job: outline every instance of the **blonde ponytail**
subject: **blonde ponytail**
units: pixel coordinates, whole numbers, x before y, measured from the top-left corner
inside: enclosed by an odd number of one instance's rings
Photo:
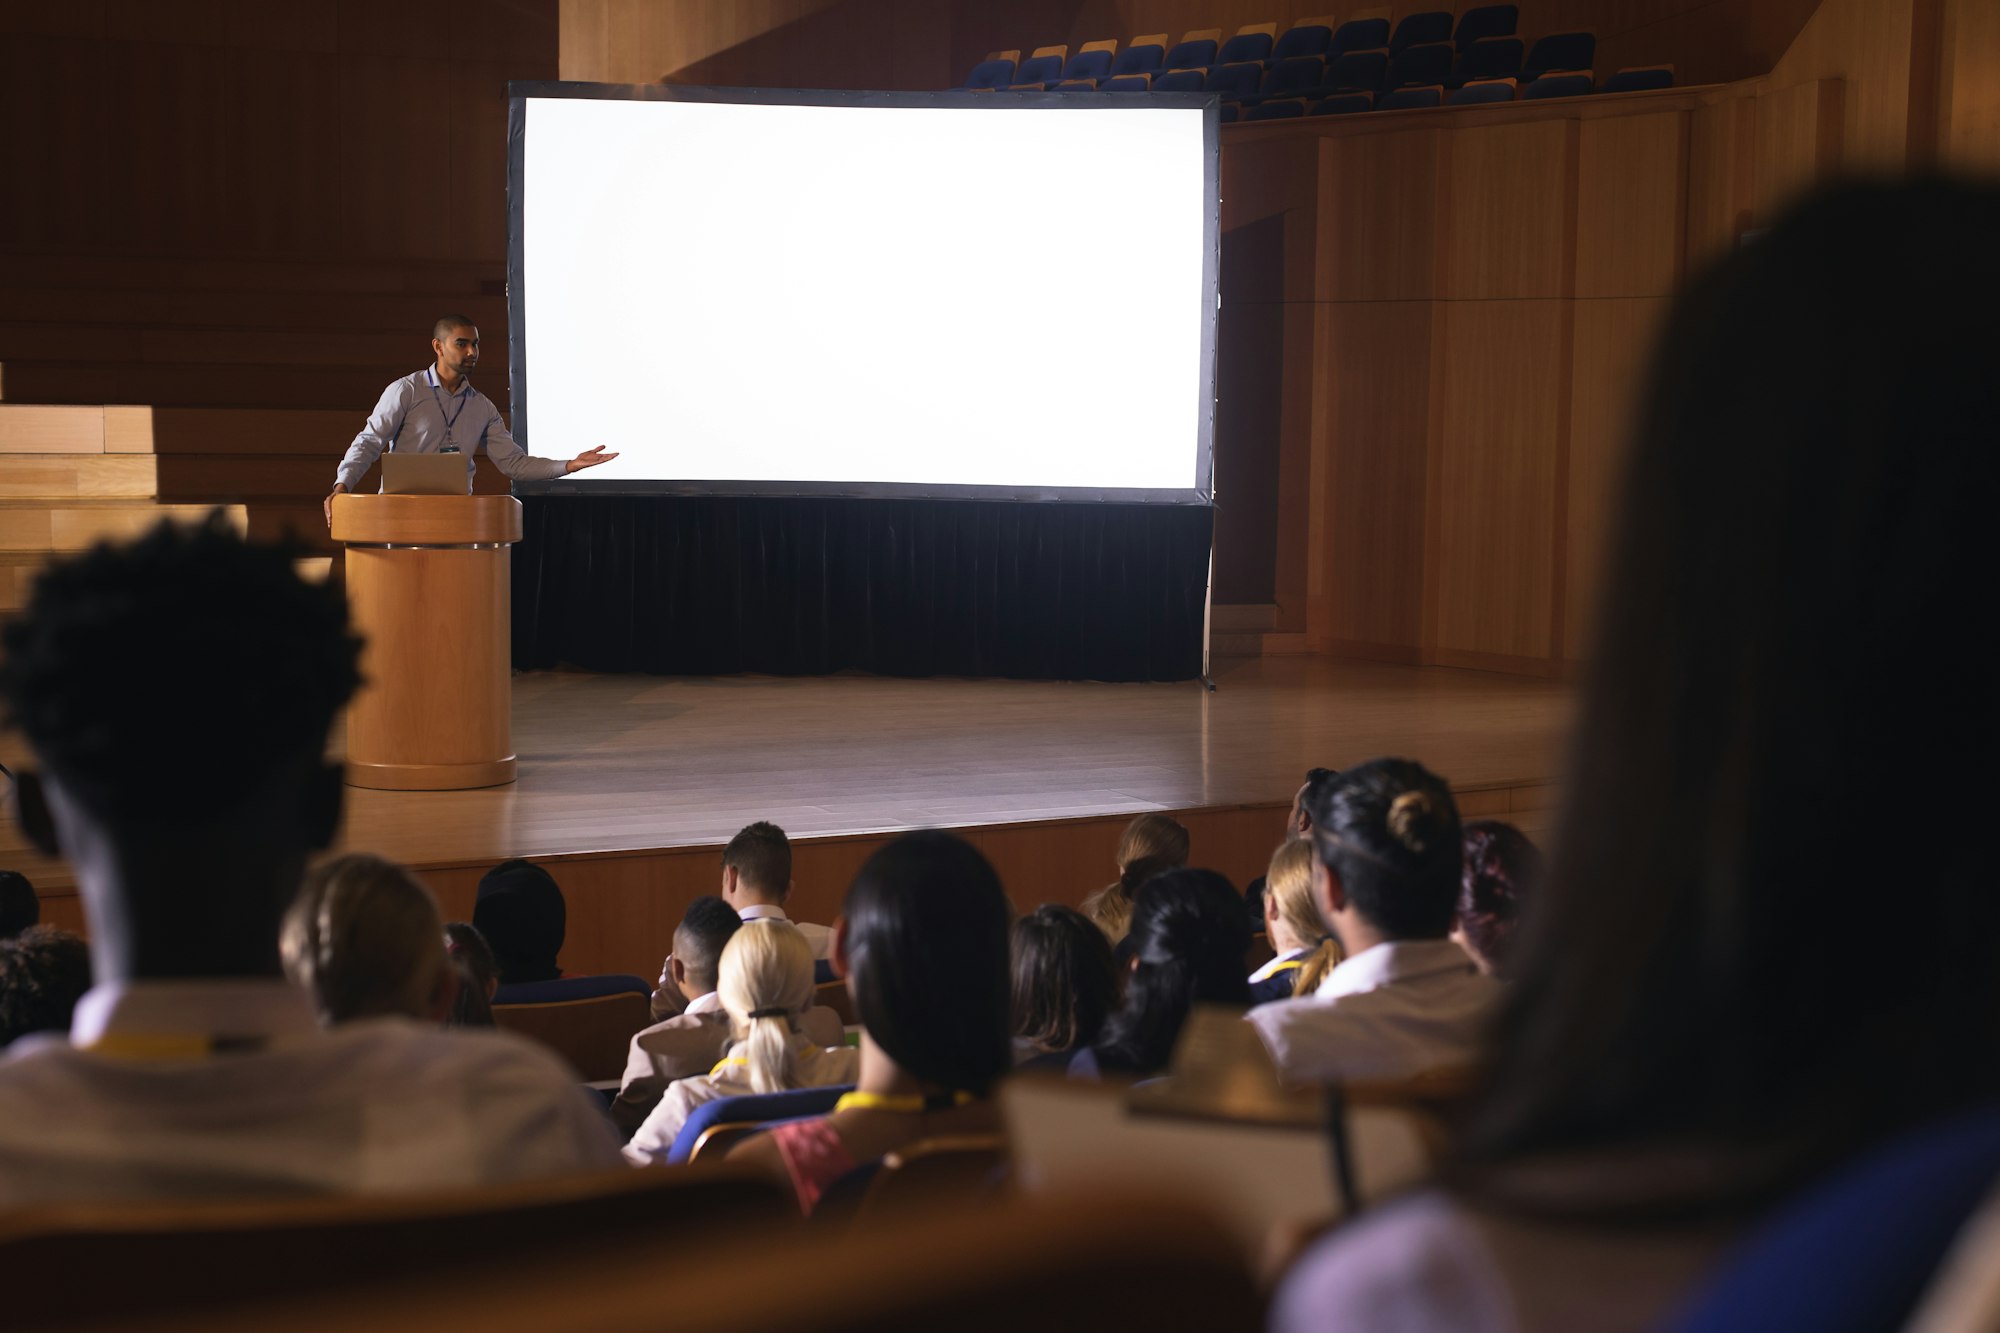
[[[1308,946],[1318,941],[1316,951],[1303,962],[1292,993],[1299,997],[1313,993],[1329,970],[1343,960],[1343,950],[1329,933],[1311,896],[1313,849],[1311,842],[1301,840],[1283,843],[1273,855],[1267,870],[1266,894],[1277,920],[1298,944]]]
[[[794,1035],[795,1018],[812,1002],[814,962],[811,947],[796,927],[782,920],[749,921],[730,938],[719,961],[718,993],[737,1039],[742,1042],[752,1091],[759,1094],[786,1090],[800,1086]]]

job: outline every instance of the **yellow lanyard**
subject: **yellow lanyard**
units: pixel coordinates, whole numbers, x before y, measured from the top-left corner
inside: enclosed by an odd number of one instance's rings
[[[1269,975],[1274,975],[1282,971],[1302,969],[1305,960],[1295,959],[1279,963],[1270,969]]]
[[[726,1057],[718,1062],[709,1072],[711,1079],[727,1068],[734,1067],[740,1067],[747,1068],[749,1063],[746,1057]]]
[[[179,1061],[204,1059],[220,1054],[242,1054],[265,1050],[270,1044],[269,1039],[260,1035],[223,1035],[160,1033],[107,1033],[78,1049],[110,1058],[137,1061]]]
[[[849,1110],[878,1110],[896,1113],[912,1114],[945,1109],[945,1100],[941,1097],[926,1097],[920,1094],[891,1095],[868,1092],[853,1092],[842,1096],[835,1104],[834,1114]],[[965,1106],[976,1100],[971,1094],[961,1091],[949,1094],[949,1106]]]

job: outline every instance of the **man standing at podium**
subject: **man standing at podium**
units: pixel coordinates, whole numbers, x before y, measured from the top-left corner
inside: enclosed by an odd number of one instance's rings
[[[350,492],[382,452],[433,453],[456,449],[465,455],[469,493],[477,454],[483,450],[500,471],[515,479],[545,480],[588,468],[618,457],[600,445],[567,460],[532,457],[516,443],[493,402],[470,385],[468,377],[479,358],[479,333],[469,317],[448,314],[435,324],[432,342],[436,365],[392,382],[383,392],[372,414],[341,460],[334,485],[322,508],[330,525],[332,496]]]

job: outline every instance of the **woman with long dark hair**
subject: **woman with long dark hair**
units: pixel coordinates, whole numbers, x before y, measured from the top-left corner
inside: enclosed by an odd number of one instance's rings
[[[1133,959],[1122,1005],[1108,1020],[1097,1046],[1079,1053],[1071,1065],[1071,1074],[1088,1078],[1104,1073],[1143,1078],[1164,1071],[1189,1012],[1196,1003],[1248,1005],[1250,995],[1243,963],[1251,938],[1240,895],[1227,878],[1212,870],[1182,869],[1159,875],[1142,886],[1134,898],[1127,940]]]
[[[2000,481],[2000,246],[2000,189],[1923,184],[1842,188],[1816,197],[1691,284],[1676,304],[1644,396],[1550,870],[1524,915],[1489,1067],[1447,1185],[1348,1228],[1299,1269],[1277,1302],[1277,1330],[1369,1325],[1390,1311],[1398,1328],[1613,1330],[1654,1326],[1726,1240],[1802,1184],[1892,1136],[2000,1096],[2000,903],[1977,818],[2000,798],[1992,658],[1978,647],[1999,577],[1991,528]]]

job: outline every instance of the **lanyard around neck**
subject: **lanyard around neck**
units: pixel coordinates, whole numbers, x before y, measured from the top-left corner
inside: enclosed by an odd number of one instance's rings
[[[258,1034],[107,1033],[77,1049],[110,1058],[133,1061],[182,1061],[206,1059],[219,1055],[257,1053],[272,1045],[268,1037]]]
[[[854,1092],[843,1095],[835,1104],[834,1114],[849,1110],[876,1110],[906,1114],[914,1114],[965,1106],[976,1100],[970,1093],[959,1091],[946,1094],[923,1095],[919,1094],[892,1095],[867,1092]]]
[[[459,405],[456,413],[447,413],[434,367],[430,376],[434,397],[445,425],[448,440],[456,421],[462,414],[470,395],[461,392],[452,396],[459,399]],[[469,387],[462,377],[461,382],[462,388]]]

